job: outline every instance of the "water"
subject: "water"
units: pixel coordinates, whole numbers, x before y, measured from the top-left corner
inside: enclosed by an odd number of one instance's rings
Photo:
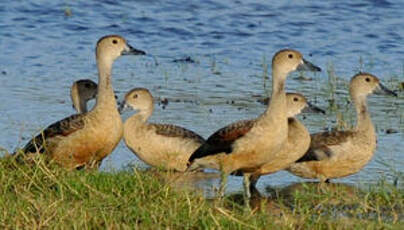
[[[178,124],[189,128],[206,137],[218,128],[236,120],[257,117],[265,108],[256,101],[268,94],[271,80],[264,80],[264,64],[269,64],[273,54],[279,49],[288,47],[300,50],[308,60],[326,69],[332,64],[339,79],[336,95],[342,112],[346,106],[346,84],[352,75],[359,70],[368,71],[378,76],[390,87],[397,88],[398,82],[404,80],[404,30],[400,16],[404,14],[404,2],[392,1],[341,1],[329,2],[295,1],[264,3],[260,1],[151,1],[70,1],[39,1],[29,3],[18,1],[0,2],[0,97],[3,101],[0,105],[0,145],[10,151],[23,144],[43,127],[73,113],[69,96],[69,88],[73,81],[84,78],[98,80],[94,57],[94,45],[101,36],[115,33],[125,36],[132,46],[146,51],[152,55],[144,57],[122,57],[114,64],[113,83],[119,97],[133,87],[148,87],[156,97],[170,99],[165,109],[158,105],[151,121]],[[386,162],[398,172],[404,172],[403,105],[403,93],[398,99],[372,95],[369,104],[373,119],[378,131],[378,148],[373,161],[357,174],[338,181],[352,183],[369,183],[382,176],[392,179],[393,171],[380,162]],[[318,105],[327,108],[329,95],[327,88],[327,70],[315,75],[307,73],[315,81],[303,81],[293,80],[298,74],[292,74],[287,83],[287,90],[301,92]],[[130,162],[145,167],[122,143],[103,163],[103,170],[120,169]],[[335,125],[335,113],[331,112],[326,116],[306,114],[304,122],[312,133]],[[259,186],[272,185],[283,185],[301,180],[285,172],[281,172],[261,179]],[[230,190],[239,190],[241,182],[239,178],[230,178]],[[190,56],[196,63],[172,62]],[[387,135],[384,130],[394,128],[398,133]],[[351,121],[352,110],[348,109],[346,113]]]

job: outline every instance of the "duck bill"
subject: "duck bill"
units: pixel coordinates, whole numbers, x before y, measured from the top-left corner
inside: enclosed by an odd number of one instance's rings
[[[302,61],[298,66],[296,70],[301,71],[308,71],[317,72],[321,72],[321,68],[304,59],[302,59]]]
[[[305,107],[302,111],[304,113],[317,113],[326,114],[326,112],[322,109],[308,102],[307,104],[309,105]]]
[[[120,102],[122,103],[117,103],[119,104],[118,111],[121,115],[125,110],[126,110],[127,106],[125,101]]]
[[[380,95],[391,95],[397,97],[397,93],[396,93],[393,91],[389,89],[381,83],[380,82],[378,86],[375,90],[374,93]]]
[[[146,55],[146,52],[142,51],[143,50],[136,49],[131,46],[128,43],[125,48],[122,52],[122,55]]]

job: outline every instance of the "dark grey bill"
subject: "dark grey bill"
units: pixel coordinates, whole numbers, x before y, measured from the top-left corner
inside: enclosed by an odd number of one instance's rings
[[[303,58],[303,63],[299,64],[296,70],[299,71],[306,71],[321,72],[321,68],[304,59]]]
[[[122,51],[122,55],[146,55],[146,52],[142,51],[143,50],[136,49],[131,46],[128,43],[127,45],[129,49],[127,50]]]
[[[301,111],[304,113],[319,113],[326,114],[326,112],[322,109],[321,109],[318,107],[308,102],[307,101],[308,106],[307,106]]]
[[[393,91],[389,89],[381,83],[379,83],[379,86],[375,89],[374,93],[376,94],[383,95],[391,95],[396,97],[399,95]]]
[[[118,110],[118,111],[121,115],[127,107],[125,101],[121,101],[123,102],[118,102],[119,105]]]

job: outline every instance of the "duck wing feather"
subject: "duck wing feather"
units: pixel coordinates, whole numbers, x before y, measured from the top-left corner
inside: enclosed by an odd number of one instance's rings
[[[36,152],[43,153],[46,149],[46,140],[58,136],[62,136],[66,137],[79,130],[85,127],[85,123],[84,118],[84,114],[76,114],[71,116],[70,116],[54,123],[50,125],[39,134],[27,143],[22,150],[25,153],[38,153]]]
[[[155,130],[156,134],[161,135],[168,137],[175,137],[193,139],[198,142],[202,144],[206,142],[205,141],[203,137],[192,131],[182,127],[170,124],[150,124]]]
[[[206,143],[199,147],[190,157],[188,161],[190,165],[195,159],[217,154],[222,153],[230,154],[233,150],[233,146],[234,142],[248,133],[255,124],[255,120],[243,120],[231,124],[218,130],[207,139]]]
[[[315,161],[319,161],[331,158],[335,153],[331,150],[332,146],[341,145],[348,142],[353,136],[354,132],[352,131],[335,131],[331,132],[325,132],[313,134],[311,136],[311,141],[310,146],[307,152],[298,160],[295,162]]]

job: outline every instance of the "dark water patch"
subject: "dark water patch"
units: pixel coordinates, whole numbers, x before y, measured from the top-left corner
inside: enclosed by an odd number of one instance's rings
[[[377,7],[388,8],[393,7],[394,3],[393,5],[390,1],[382,0],[366,0],[370,3],[375,7]]]
[[[276,17],[278,17],[282,15],[281,13],[276,14],[272,13],[260,13],[262,14],[258,13],[243,13],[239,15],[244,17],[251,18],[261,18],[266,19]]]
[[[365,35],[366,38],[375,39],[379,38],[380,37],[376,34],[370,33],[366,34]]]
[[[176,62],[191,63],[195,63],[196,61],[192,58],[188,56],[187,57],[176,59],[175,59],[171,62]]]
[[[164,28],[162,28],[162,34],[163,36],[165,31],[166,32],[169,34],[174,34],[178,36],[181,40],[185,40],[193,36],[193,33],[190,31],[184,28],[168,27]]]
[[[12,21],[17,22],[24,22],[30,20],[26,17],[16,17],[12,19]]]

